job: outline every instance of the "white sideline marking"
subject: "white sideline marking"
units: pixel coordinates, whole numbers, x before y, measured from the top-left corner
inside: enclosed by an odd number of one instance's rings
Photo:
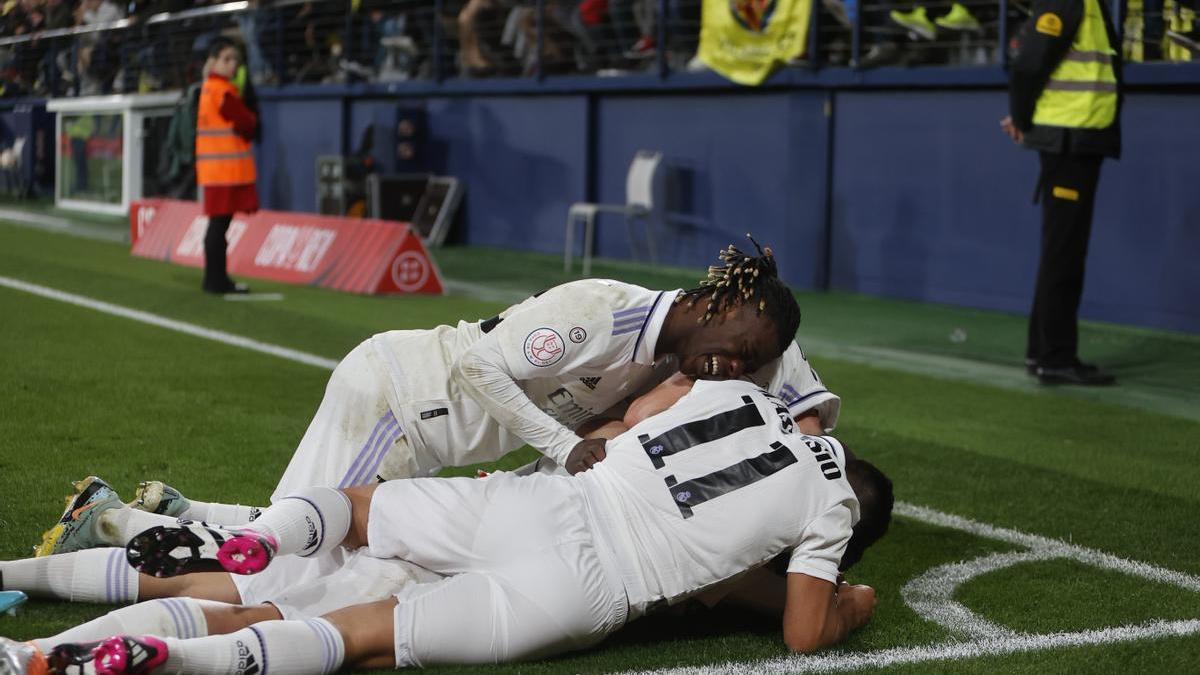
[[[734,672],[756,675],[848,671],[907,664],[985,657],[1073,647],[1101,645],[1200,634],[1200,619],[1150,622],[1074,632],[1043,634],[1023,634],[989,622],[952,599],[954,589],[969,579],[1016,564],[1058,558],[1072,559],[1086,564],[1176,586],[1189,591],[1200,592],[1200,577],[1122,558],[1050,538],[999,527],[904,502],[896,502],[895,515],[1023,547],[1028,551],[991,554],[972,560],[935,567],[906,584],[901,596],[918,614],[967,639],[920,646],[891,648],[868,652],[832,653],[806,656],[796,655],[757,661],[733,662],[706,666],[673,668],[654,671],[627,671],[621,675],[652,673],[659,675],[717,675]]]
[[[0,286],[116,316],[232,346],[239,347],[284,359],[333,371],[338,361],[288,348],[201,326],[164,317],[144,311],[132,309],[8,277],[0,276]]]
[[[1074,632],[984,639],[968,642],[957,642],[925,647],[901,647],[863,653],[835,653],[812,656],[793,656],[762,661],[732,662],[712,666],[651,671],[627,671],[624,675],[639,673],[663,675],[719,675],[734,672],[750,675],[772,675],[788,673],[840,672],[935,661],[967,659],[1073,647],[1105,645],[1142,640],[1193,635],[1200,632],[1200,619],[1199,620],[1158,621],[1135,625]]]
[[[223,296],[226,301],[241,302],[270,301],[279,301],[284,300],[285,296],[281,293],[252,293],[236,294],[230,293]]]
[[[110,229],[102,226],[73,221],[69,219],[11,209],[0,208],[0,220],[15,225],[51,232],[69,234],[83,238],[114,243],[124,243],[128,241],[128,231]]]

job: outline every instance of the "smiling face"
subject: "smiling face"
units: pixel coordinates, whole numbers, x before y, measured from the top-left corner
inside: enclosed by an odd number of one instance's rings
[[[233,47],[229,47],[222,50],[215,57],[211,57],[208,64],[209,72],[230,79],[234,76],[239,64],[239,59],[238,50]]]
[[[775,323],[764,314],[757,314],[756,307],[740,304],[712,318],[708,324],[699,326],[681,343],[676,353],[680,363],[680,370],[683,374],[702,379],[722,380],[736,378],[755,371],[781,355]]]

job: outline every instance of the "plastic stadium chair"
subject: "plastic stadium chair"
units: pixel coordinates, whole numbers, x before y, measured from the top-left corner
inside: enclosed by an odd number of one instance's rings
[[[663,153],[642,150],[637,152],[629,168],[626,179],[626,203],[622,205],[578,202],[571,205],[567,215],[564,257],[564,271],[570,273],[574,251],[574,239],[577,220],[582,219],[584,224],[582,270],[585,277],[590,275],[593,253],[595,221],[598,213],[611,213],[624,215],[631,250],[635,250],[633,232],[634,221],[641,221],[646,228],[645,246],[650,263],[656,262],[652,224],[656,206],[661,207],[656,198],[656,184],[660,181]]]

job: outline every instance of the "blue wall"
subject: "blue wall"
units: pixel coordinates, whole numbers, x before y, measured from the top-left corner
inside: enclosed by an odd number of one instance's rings
[[[1036,177],[1037,157],[1012,145],[998,128],[1008,103],[1002,89],[863,90],[790,87],[763,90],[621,91],[563,91],[533,95],[490,94],[387,97],[374,94],[290,97],[284,89],[264,97],[265,138],[259,153],[263,198],[269,208],[310,211],[314,208],[313,156],[351,150],[368,124],[374,124],[380,168],[390,170],[396,107],[423,104],[428,116],[432,170],[462,178],[466,190],[461,228],[451,237],[465,243],[559,253],[563,245],[565,214],[573,201],[622,202],[628,163],[638,149],[660,150],[688,188],[677,207],[697,217],[659,232],[659,258],[669,264],[703,267],[719,249],[748,231],[778,249],[785,279],[798,288],[829,288],[1025,313],[1031,298],[1039,233],[1039,214],[1030,201]],[[1132,93],[1125,104],[1125,159],[1104,164],[1083,308],[1084,317],[1200,333],[1200,123],[1200,94]],[[638,244],[631,247],[619,217],[601,217],[597,240],[598,256],[645,259]]]

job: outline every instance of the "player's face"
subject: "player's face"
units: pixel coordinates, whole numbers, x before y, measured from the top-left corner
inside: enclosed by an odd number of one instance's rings
[[[677,355],[680,362],[680,370],[683,374],[703,379],[721,380],[737,378],[755,371],[781,355],[778,345],[773,321],[764,315],[758,315],[755,307],[739,305],[723,314],[713,317],[709,324],[699,327],[685,342]]]

